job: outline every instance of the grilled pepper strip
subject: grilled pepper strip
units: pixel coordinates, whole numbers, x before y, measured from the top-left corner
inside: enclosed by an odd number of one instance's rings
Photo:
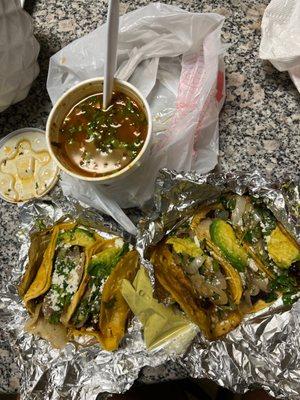
[[[137,252],[134,250],[129,252],[124,256],[121,259],[112,271],[104,285],[101,299],[99,329],[100,327],[101,342],[104,349],[111,351],[115,350],[118,346],[125,333],[127,319],[130,310],[128,305],[121,293],[121,286],[123,279],[126,279],[132,283],[139,268],[139,257]]]

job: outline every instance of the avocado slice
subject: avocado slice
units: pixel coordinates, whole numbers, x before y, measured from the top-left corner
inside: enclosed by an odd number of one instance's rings
[[[92,246],[95,242],[95,239],[93,233],[81,228],[74,228],[74,229],[60,233],[58,239],[63,242],[72,245],[76,245],[84,247],[88,247]]]
[[[129,250],[129,244],[125,243],[122,248],[114,247],[108,248],[97,254],[93,255],[88,267],[88,272],[90,276],[95,276],[104,278],[108,277],[113,269],[120,260]]]
[[[246,252],[239,244],[236,237],[233,229],[230,224],[220,219],[214,219],[210,226],[210,235],[212,240],[220,249],[222,253],[229,262],[239,271],[243,272],[247,266],[248,262],[248,256]]]
[[[267,245],[267,249],[270,257],[275,263],[279,268],[286,269],[290,267],[294,262],[300,260],[300,251],[299,246],[295,243],[287,236],[281,230],[278,225],[271,233],[268,240]]]
[[[177,253],[186,254],[192,257],[197,257],[203,254],[203,252],[201,248],[196,245],[194,241],[189,238],[185,238],[171,237],[166,242],[167,244],[171,244],[173,247],[175,252]]]

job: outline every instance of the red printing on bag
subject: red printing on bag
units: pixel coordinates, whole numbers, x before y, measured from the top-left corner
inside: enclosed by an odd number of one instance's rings
[[[220,71],[218,71],[217,78],[217,86],[216,99],[219,103],[222,99],[224,94],[223,95],[224,79],[224,73]]]

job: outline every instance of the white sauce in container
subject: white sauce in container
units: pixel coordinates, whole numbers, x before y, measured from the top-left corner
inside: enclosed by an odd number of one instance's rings
[[[0,141],[0,195],[4,200],[14,203],[22,202],[45,195],[56,183],[58,178],[59,170],[56,164],[52,159],[47,149],[47,145],[44,132],[38,129],[32,128],[25,128],[12,132]]]

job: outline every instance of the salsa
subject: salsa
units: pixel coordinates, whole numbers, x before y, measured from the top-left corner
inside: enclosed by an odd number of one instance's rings
[[[52,143],[57,147],[65,161],[75,172],[88,177],[106,176],[121,170],[137,157],[143,146],[147,135],[147,119],[144,112],[133,99],[121,92],[114,92],[111,104],[105,111],[103,108],[103,94],[99,93],[88,97],[76,104],[67,115],[64,120],[60,129],[59,143]]]

